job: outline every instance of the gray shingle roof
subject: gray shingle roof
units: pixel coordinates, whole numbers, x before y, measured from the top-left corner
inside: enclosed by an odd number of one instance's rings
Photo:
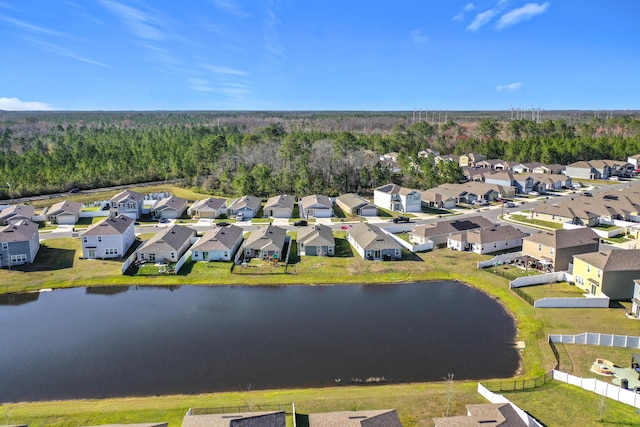
[[[472,216],[462,219],[455,219],[417,226],[413,229],[412,234],[423,237],[430,237],[449,234],[479,228],[493,227],[494,225],[491,221],[481,216]]]
[[[0,242],[20,242],[29,240],[36,234],[38,234],[38,224],[32,222],[28,220],[21,220],[11,224],[0,227]]]
[[[380,228],[374,225],[365,223],[357,223],[347,230],[347,232],[364,249],[369,249],[376,250],[401,248],[401,246],[385,233],[380,230]]]
[[[195,201],[191,207],[192,210],[202,210],[206,208],[213,210],[218,210],[225,206],[227,202],[227,200],[223,198],[216,198],[212,197],[206,199]]]
[[[322,195],[314,194],[316,195],[311,195],[303,197],[301,201],[303,208],[306,209],[313,207],[321,207],[329,209],[332,209],[332,203],[329,197]]]
[[[387,409],[383,410],[349,411],[309,414],[309,427],[354,427],[369,426],[402,427],[399,417],[396,411],[392,409]]]
[[[574,255],[574,258],[579,259],[600,270],[605,271],[640,271],[640,249],[635,250],[610,250]]]
[[[286,208],[293,209],[295,202],[295,197],[291,195],[278,195],[280,196],[275,196],[268,199],[265,204],[264,209],[272,208]]]
[[[455,239],[461,239],[466,233],[466,241],[478,244],[485,244],[507,240],[511,239],[524,237],[529,234],[522,232],[510,225],[503,225],[490,228],[476,229],[455,235],[450,238]]]
[[[260,209],[262,202],[260,198],[253,196],[246,195],[233,201],[232,204],[227,208],[232,211],[236,211],[243,208],[249,208],[253,210],[256,214]]]
[[[187,204],[187,200],[186,199],[174,196],[170,196],[159,201],[153,208],[154,211],[158,211],[167,209],[171,209],[175,210],[179,212],[185,208]]]
[[[335,246],[335,240],[332,229],[326,225],[318,224],[313,225],[312,227],[302,228],[298,231],[297,238],[297,242],[305,245],[306,246]]]
[[[556,250],[566,248],[586,245],[598,242],[599,236],[590,228],[586,227],[584,228],[555,230],[552,232],[543,232],[525,237],[525,240],[541,244],[545,246],[555,248]]]
[[[267,415],[282,414],[283,422],[285,418],[284,412],[247,412],[243,413],[232,413],[184,416],[182,427],[230,427],[233,420],[244,420],[248,423],[243,423],[240,425],[248,425],[256,427],[272,427],[273,417],[269,417],[269,422],[261,423],[260,418]]]
[[[130,190],[125,190],[113,196],[110,201],[117,203],[130,199],[135,201],[139,203],[143,201],[144,195],[140,193]]]
[[[191,228],[179,225],[173,225],[173,226],[161,232],[159,232],[141,246],[136,252],[150,252],[177,251],[188,240],[195,235],[195,230],[191,229]]]
[[[129,226],[130,226],[135,222],[132,218],[123,215],[119,215],[114,217],[113,216],[105,218],[104,220],[92,226],[83,233],[82,236],[105,235],[116,235],[123,234]]]
[[[502,403],[498,404],[484,404],[466,405],[468,416],[458,416],[442,418],[434,418],[435,427],[475,427],[479,426],[496,427],[526,427],[527,425],[515,411],[511,405],[507,403]]]
[[[67,201],[62,201],[55,204],[48,210],[47,215],[58,215],[64,213],[70,213],[79,215],[82,209],[82,203]]]
[[[4,222],[5,220],[9,220],[14,217],[22,217],[30,219],[35,215],[35,207],[30,205],[12,205],[0,211],[0,223]]]
[[[398,194],[405,195],[418,191],[416,190],[400,186],[396,184],[388,184],[383,186],[382,186],[375,189],[375,191],[377,191],[389,194]]]
[[[286,236],[286,230],[282,228],[270,224],[267,226],[258,228],[258,230],[252,232],[245,242],[244,247],[254,250],[267,251],[271,251],[275,250],[280,251],[283,249]]]
[[[192,248],[192,250],[204,251],[227,250],[231,250],[238,241],[242,239],[243,232],[241,227],[230,225],[226,227],[215,227],[207,231]]]

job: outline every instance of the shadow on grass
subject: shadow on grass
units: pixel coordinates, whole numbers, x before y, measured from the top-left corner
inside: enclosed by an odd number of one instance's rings
[[[185,276],[191,273],[195,265],[195,262],[190,259],[184,263],[177,274],[177,275],[181,276]]]
[[[334,205],[333,208],[335,216],[339,218],[346,218],[345,212],[342,209],[342,208],[337,205]]]
[[[610,300],[609,307],[609,308],[616,309],[628,309],[622,303],[622,302],[626,302],[631,303],[631,300]]]
[[[35,260],[34,264],[13,267],[14,270],[25,272],[50,271],[72,268],[76,257],[76,249],[69,249],[51,248],[44,245],[41,245]]]
[[[401,260],[404,261],[411,261],[418,262],[416,261],[423,262],[423,259],[421,258],[416,254],[404,248],[402,248],[402,256]]]
[[[335,257],[355,257],[351,246],[346,239],[340,238],[335,238],[336,247],[335,250]]]

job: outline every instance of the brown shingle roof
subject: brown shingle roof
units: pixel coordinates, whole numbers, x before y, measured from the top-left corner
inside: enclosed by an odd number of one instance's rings
[[[579,259],[596,268],[603,271],[636,271],[640,270],[640,249],[636,250],[610,250],[574,255],[574,258]]]
[[[510,225],[504,225],[490,228],[476,229],[465,232],[467,241],[471,243],[481,244],[485,244],[517,238],[524,237],[529,234],[522,232]],[[463,233],[451,237],[454,239],[459,238],[464,234]]]
[[[233,421],[240,421],[239,425],[248,425],[256,427],[265,426],[273,427],[273,417],[269,417],[269,423],[261,423],[260,418],[269,415],[281,414],[283,423],[285,419],[285,412],[241,412],[239,413],[209,414],[207,415],[186,415],[183,419],[182,427],[229,427],[236,424],[232,424]],[[242,423],[243,419],[246,423]]]
[[[417,236],[425,237],[429,237],[454,233],[465,231],[477,228],[493,227],[494,225],[491,221],[481,216],[472,216],[462,219],[455,219],[428,224],[420,225],[414,228],[411,233]]]
[[[56,215],[67,212],[79,215],[82,209],[82,203],[67,201],[62,201],[55,204],[48,210],[47,215]]]
[[[584,228],[555,230],[552,232],[544,232],[532,235],[525,238],[526,241],[542,244],[546,246],[555,248],[556,250],[566,248],[580,246],[596,242],[599,240],[599,236],[590,228],[586,227]]]
[[[21,220],[12,224],[0,227],[0,242],[21,242],[30,240],[34,235],[38,233],[38,225],[28,220]]]
[[[258,230],[252,232],[245,242],[245,248],[249,248],[254,250],[269,251],[277,250],[282,251],[286,237],[286,230],[282,228],[270,224],[267,226],[258,228]]]
[[[337,412],[309,414],[309,427],[352,427],[371,426],[398,427],[402,427],[398,414],[395,410],[386,409],[386,410],[350,411],[343,411]]]
[[[280,196],[275,196],[268,199],[265,204],[264,209],[272,208],[286,208],[293,209],[295,202],[295,197],[291,195],[278,195]]]

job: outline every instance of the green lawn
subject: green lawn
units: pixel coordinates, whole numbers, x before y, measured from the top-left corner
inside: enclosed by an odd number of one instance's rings
[[[515,221],[524,223],[532,226],[550,229],[562,229],[563,225],[562,224],[549,221],[544,221],[540,220],[530,219],[526,216],[522,215],[514,214],[510,217]]]
[[[528,286],[519,288],[522,292],[532,297],[533,301],[545,298],[583,298],[584,291],[577,287],[569,284],[566,282],[558,282],[560,283],[545,284],[532,286]]]
[[[640,323],[626,318],[623,314],[630,309],[630,304],[624,303],[608,309],[535,309],[508,288],[508,280],[486,270],[477,270],[474,264],[490,256],[443,250],[414,254],[403,252],[404,260],[395,262],[372,262],[363,260],[349,246],[343,230],[336,233],[336,257],[303,257],[293,264],[285,274],[283,267],[251,261],[253,271],[230,271],[230,263],[188,263],[180,274],[145,277],[120,275],[121,261],[81,260],[80,239],[52,239],[44,241],[35,265],[0,272],[0,292],[79,286],[130,285],[186,285],[193,284],[252,285],[390,283],[432,280],[459,280],[482,290],[501,302],[517,319],[518,340],[525,342],[518,378],[534,378],[555,367],[556,360],[547,342],[548,333],[574,334],[588,331],[636,335],[640,333]],[[188,407],[213,407],[295,402],[299,413],[350,409],[397,408],[405,427],[432,425],[431,418],[442,416],[447,400],[447,389],[443,383],[410,384],[295,390],[275,390],[188,396],[165,396],[142,398],[6,404],[0,406],[0,418],[6,424],[27,423],[31,426],[50,425],[57,426],[154,421],[169,421],[171,426],[179,426]],[[600,398],[574,388],[553,382],[546,387],[507,394],[509,398],[548,425],[595,425],[593,414],[594,402],[600,403]],[[632,408],[607,400],[603,420],[607,423],[621,425],[638,425],[639,419]],[[465,415],[464,404],[484,402],[475,391],[475,381],[455,382],[453,414]],[[618,356],[599,349],[596,357],[591,349],[580,350],[567,350],[574,366],[588,365],[591,358],[608,357],[618,363],[626,358],[624,352]],[[564,284],[552,284],[546,292],[564,292]]]

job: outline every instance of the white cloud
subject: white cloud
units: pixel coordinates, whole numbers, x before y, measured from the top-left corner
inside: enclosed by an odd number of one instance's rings
[[[285,50],[279,40],[278,27],[281,22],[273,10],[268,10],[264,19],[264,45],[266,50],[273,58],[284,59],[286,55]]]
[[[519,82],[509,84],[505,85],[500,85],[496,86],[496,91],[501,92],[501,91],[505,91],[510,92],[519,90],[523,85],[523,83]]]
[[[47,51],[51,52],[73,59],[83,62],[104,67],[110,67],[105,64],[91,59],[71,49],[52,43],[47,42],[38,38],[28,37],[25,40]]]
[[[205,66],[206,69],[215,73],[220,74],[226,74],[240,76],[246,76],[248,73],[242,70],[240,70],[225,66]]]
[[[120,3],[113,0],[102,0],[101,3],[114,14],[118,16],[128,27],[131,33],[137,37],[156,41],[165,40],[164,32],[160,29],[162,22],[157,18],[150,14],[138,9]]]
[[[477,14],[474,19],[466,28],[467,30],[472,31],[476,31],[483,26],[490,22],[491,19],[500,12],[496,9],[489,9],[489,10]]]
[[[500,30],[532,18],[545,12],[549,8],[550,4],[549,1],[541,4],[537,3],[528,3],[521,7],[513,10],[501,16],[495,27]]]
[[[211,0],[212,2],[217,8],[229,13],[237,17],[244,17],[249,16],[242,8],[238,3],[232,0]]]
[[[0,110],[11,111],[31,111],[54,110],[51,106],[45,103],[33,101],[29,102],[20,100],[14,97],[15,98],[0,97]]]
[[[429,37],[425,35],[423,30],[421,29],[415,29],[410,32],[410,35],[412,39],[415,44],[421,44],[427,42],[429,39]]]
[[[62,37],[67,37],[66,35],[57,31],[52,30],[42,27],[31,24],[24,21],[0,14],[0,20],[8,23],[20,29],[27,31],[31,33],[37,33],[50,35]]]
[[[453,17],[453,20],[459,21],[463,21],[465,12],[469,12],[473,10],[475,7],[473,3],[467,3],[464,7],[460,13]]]

